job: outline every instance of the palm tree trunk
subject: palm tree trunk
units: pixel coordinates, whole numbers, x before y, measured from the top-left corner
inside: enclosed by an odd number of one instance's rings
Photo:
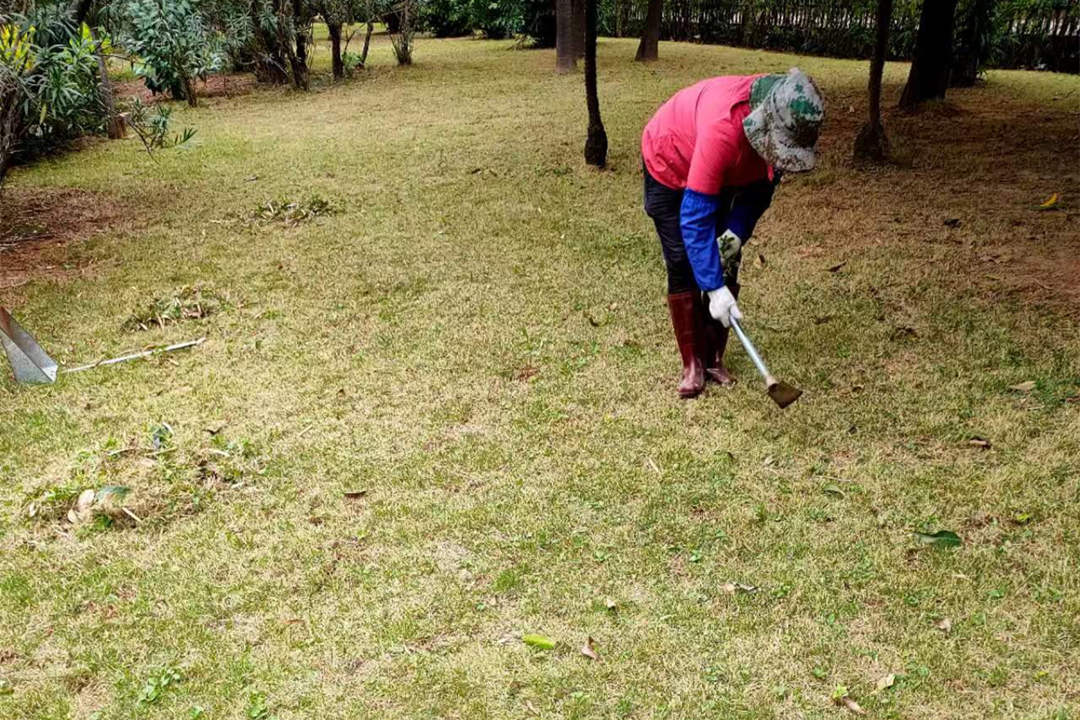
[[[912,109],[924,101],[932,99],[944,99],[949,82],[954,21],[957,0],[923,0],[915,51],[908,79],[900,101],[900,108]]]
[[[642,34],[635,58],[636,61],[652,61],[658,59],[658,46],[663,0],[649,0],[645,22]]]
[[[556,0],[556,71],[560,73],[568,73],[576,68],[576,56],[573,41],[573,0]]]

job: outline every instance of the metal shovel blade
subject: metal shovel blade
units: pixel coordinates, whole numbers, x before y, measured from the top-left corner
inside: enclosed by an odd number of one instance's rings
[[[770,398],[782,409],[787,407],[796,401],[802,394],[801,390],[782,381],[776,381],[768,386],[767,392]]]
[[[16,382],[24,384],[45,384],[54,382],[57,376],[58,366],[39,345],[36,340],[19,325],[5,308],[0,307],[0,341],[11,365]]]

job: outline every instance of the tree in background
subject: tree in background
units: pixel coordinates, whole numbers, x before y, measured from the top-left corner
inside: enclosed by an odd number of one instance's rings
[[[575,60],[583,58],[585,53],[586,17],[586,4],[587,0],[571,0],[571,43]]]
[[[415,0],[398,0],[394,7],[393,12],[396,28],[390,31],[391,41],[394,53],[399,65],[412,65],[413,42],[415,31],[415,19],[416,13]]]
[[[586,0],[585,39],[585,82],[588,116],[588,124],[587,137],[584,151],[586,162],[602,169],[606,164],[608,141],[601,117],[598,97],[596,57],[597,35],[597,0]]]
[[[556,72],[563,73],[573,71],[576,67],[576,56],[573,38],[573,0],[555,0],[556,12]]]
[[[888,40],[894,0],[878,0],[876,19],[876,33],[873,57],[871,61],[868,86],[869,102],[869,119],[860,130],[855,140],[854,153],[855,160],[882,163],[888,158],[889,146],[881,118],[881,97],[883,73],[888,45]]]
[[[635,57],[635,61],[652,61],[658,59],[658,47],[663,0],[648,0],[647,12],[641,37]]]
[[[900,100],[900,107],[911,110],[926,100],[944,99],[949,82],[952,54],[953,31],[957,0],[923,0],[916,45],[909,76]]]
[[[136,73],[143,78],[148,89],[155,93],[168,92],[177,100],[186,100],[192,107],[197,104],[195,81],[206,77],[221,68],[221,57],[216,48],[215,38],[204,25],[202,17],[188,0],[128,0],[125,7],[128,26],[123,42],[128,51],[137,56]]]
[[[969,87],[974,85],[979,75],[983,63],[987,61],[991,50],[992,42],[994,0],[968,0],[960,9],[960,25],[957,32],[956,45],[951,72],[950,85],[956,87]]]

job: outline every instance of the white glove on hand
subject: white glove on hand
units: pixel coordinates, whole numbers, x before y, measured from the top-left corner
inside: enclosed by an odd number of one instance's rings
[[[742,320],[743,316],[730,290],[725,286],[707,293],[709,300],[709,311],[711,316],[725,327],[730,327],[732,316],[737,320]]]
[[[726,230],[718,239],[719,251],[722,262],[725,266],[734,261],[738,256],[742,246],[742,240],[730,230]]]

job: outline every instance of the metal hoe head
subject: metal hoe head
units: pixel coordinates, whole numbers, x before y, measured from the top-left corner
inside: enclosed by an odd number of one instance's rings
[[[0,341],[11,365],[16,382],[25,384],[38,383],[52,383],[57,379],[58,364],[50,358],[33,337],[18,324],[6,309],[0,307]]]
[[[768,396],[782,409],[785,408],[795,402],[802,394],[802,390],[781,381],[775,381],[767,387]]]

